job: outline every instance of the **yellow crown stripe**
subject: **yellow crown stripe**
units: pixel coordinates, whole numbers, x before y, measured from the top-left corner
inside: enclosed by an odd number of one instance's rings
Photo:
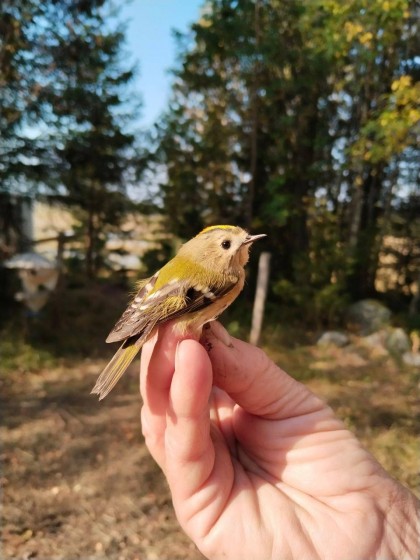
[[[207,232],[218,229],[227,230],[233,230],[237,229],[237,226],[227,225],[212,225],[214,226],[209,226],[203,229],[199,234],[200,235]]]

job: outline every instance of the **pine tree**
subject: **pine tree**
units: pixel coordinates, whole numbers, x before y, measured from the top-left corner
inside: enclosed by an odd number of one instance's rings
[[[1,114],[0,178],[2,192],[30,194],[50,194],[79,213],[86,240],[86,267],[89,277],[96,273],[101,246],[107,227],[118,224],[130,204],[126,194],[126,186],[139,170],[139,149],[135,131],[131,124],[140,105],[131,103],[129,85],[135,70],[124,62],[124,33],[107,0],[82,0],[74,2],[50,0],[40,3],[33,0],[6,1],[2,6],[2,40],[0,47]]]

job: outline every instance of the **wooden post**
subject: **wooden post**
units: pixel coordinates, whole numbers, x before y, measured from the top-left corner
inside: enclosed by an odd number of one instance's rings
[[[257,345],[260,337],[262,325],[266,298],[268,287],[271,254],[267,252],[262,252],[260,256],[259,262],[257,284],[253,308],[252,325],[250,335],[250,340],[251,344]]]

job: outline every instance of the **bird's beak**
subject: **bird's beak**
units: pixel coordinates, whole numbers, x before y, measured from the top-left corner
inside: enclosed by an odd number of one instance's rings
[[[264,237],[266,237],[266,234],[260,234],[258,235],[248,235],[245,239],[243,243],[243,245],[245,245],[253,243],[255,241]]]

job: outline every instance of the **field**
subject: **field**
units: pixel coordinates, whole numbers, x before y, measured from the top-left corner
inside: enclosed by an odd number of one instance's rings
[[[100,403],[89,394],[97,375],[105,363],[105,359],[52,359],[42,355],[35,367],[22,364],[13,374],[1,375],[2,442],[3,528],[3,559],[37,559],[178,560],[197,560],[203,558],[179,528],[172,509],[170,496],[163,476],[149,455],[142,439],[139,420],[140,400],[138,393],[138,361],[133,367],[109,398]],[[418,435],[420,430],[419,371],[404,368],[393,359],[374,349],[362,347],[357,340],[343,349],[296,343],[283,333],[273,332],[262,345],[279,365],[308,384],[313,391],[324,397],[390,473],[419,495],[420,481],[418,466]]]

